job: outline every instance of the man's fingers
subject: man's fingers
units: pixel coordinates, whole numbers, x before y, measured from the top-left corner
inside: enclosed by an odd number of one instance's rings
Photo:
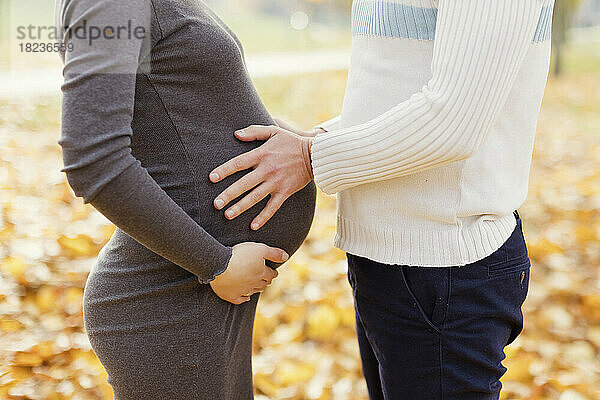
[[[260,212],[258,216],[252,221],[251,226],[251,230],[257,230],[261,228],[279,209],[286,199],[283,195],[272,195],[264,209]]]
[[[269,126],[253,125],[235,132],[235,136],[240,140],[244,141],[267,140],[273,136],[277,131],[278,128],[275,126]]]
[[[211,182],[215,183],[237,172],[251,168],[258,164],[259,160],[257,150],[259,149],[255,149],[237,156],[228,161],[216,168],[210,173],[209,178]]]
[[[233,219],[243,213],[249,209],[253,206],[261,201],[269,195],[269,192],[265,185],[263,184],[256,188],[250,193],[237,203],[231,207],[225,212],[225,216],[229,219]]]
[[[213,203],[215,207],[220,210],[233,200],[255,187],[261,183],[261,179],[257,171],[253,171],[248,173],[230,186],[215,198]],[[235,213],[230,216],[229,211],[225,214],[229,219],[240,214],[242,212]]]

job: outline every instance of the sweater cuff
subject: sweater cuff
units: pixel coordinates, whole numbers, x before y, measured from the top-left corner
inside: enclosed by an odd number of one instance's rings
[[[198,281],[202,284],[207,284],[214,280],[217,276],[223,273],[228,267],[232,254],[232,247],[223,246],[219,248],[217,252],[213,253],[213,263],[210,264],[214,266],[213,271],[204,276],[197,275]]]
[[[315,183],[324,193],[332,195],[346,189],[372,181],[374,175],[385,176],[390,174],[390,150],[398,157],[402,154],[402,149],[387,149],[380,143],[363,143],[365,138],[371,136],[372,126],[368,123],[362,124],[323,133],[314,137],[311,149],[311,162]],[[384,173],[377,171],[383,165]]]
[[[340,128],[340,124],[341,116],[339,115],[329,120],[323,122],[313,128],[313,130],[319,129],[320,128],[327,132],[333,130]]]
[[[335,157],[332,159],[335,153],[334,146],[330,146],[331,142],[327,143],[327,138],[331,136],[330,132],[325,132],[314,137],[311,148],[311,165],[315,183],[324,193],[331,195],[336,194],[338,191],[335,184],[332,179],[331,172],[335,169],[333,164]]]

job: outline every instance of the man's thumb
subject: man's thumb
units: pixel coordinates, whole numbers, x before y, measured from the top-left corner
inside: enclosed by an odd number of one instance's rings
[[[271,138],[276,131],[277,127],[267,126],[253,125],[235,132],[235,136],[240,140],[245,141],[253,141],[258,140],[265,141]]]

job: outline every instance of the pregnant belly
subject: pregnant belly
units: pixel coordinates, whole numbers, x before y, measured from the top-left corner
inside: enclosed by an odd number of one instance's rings
[[[241,67],[230,70],[231,78],[211,82],[207,87],[205,79],[192,79],[184,86],[171,87],[168,80],[156,82],[159,93],[166,93],[165,99],[169,114],[163,112],[165,105],[156,96],[157,89],[141,79],[137,81],[132,140],[132,154],[139,160],[158,184],[205,230],[224,245],[231,246],[241,242],[252,241],[282,248],[291,254],[300,246],[308,233],[314,214],[316,190],[312,183],[289,198],[271,220],[258,231],[252,231],[250,227],[251,221],[265,207],[267,198],[234,220],[226,220],[223,211],[214,209],[213,200],[244,173],[238,173],[215,185],[209,181],[209,173],[216,167],[236,156],[260,146],[262,142],[241,142],[234,137],[235,130],[256,124],[267,125],[274,123],[245,74],[245,70]]]
[[[193,217],[204,229],[224,245],[231,246],[238,243],[250,241],[263,243],[286,250],[290,255],[298,249],[306,237],[311,226],[314,214],[316,197],[316,188],[312,182],[303,189],[288,198],[274,216],[257,232],[250,229],[251,222],[264,208],[269,198],[267,198],[233,220],[227,220],[224,216],[224,210],[216,210],[213,204],[214,199],[229,186],[249,171],[243,171],[235,174],[214,185],[208,178],[210,171],[231,158],[260,146],[262,142],[254,142],[246,143],[238,141],[229,131],[214,136],[210,152],[206,149],[207,141],[197,142],[188,141],[190,153],[198,155],[190,160],[195,176],[198,193],[198,201],[197,212]],[[202,136],[206,137],[210,134],[206,133]],[[235,201],[228,205],[234,205]]]
[[[180,145],[176,140],[154,141],[139,136],[134,142],[133,152],[154,179],[167,193],[178,204],[203,228],[218,241],[227,246],[249,241],[262,243],[283,249],[291,255],[299,248],[307,235],[313,220],[316,198],[316,188],[312,182],[303,189],[287,199],[275,215],[258,232],[250,229],[251,222],[266,205],[268,198],[264,200],[233,220],[227,220],[224,216],[224,210],[216,210],[213,204],[214,199],[230,185],[249,171],[239,172],[215,184],[208,179],[209,173],[216,167],[236,156],[260,146],[261,142],[245,143],[237,140],[233,135],[234,127],[209,127],[208,123],[199,123],[194,125],[205,128],[200,132],[182,132]],[[237,126],[248,126],[244,121]],[[145,129],[139,128],[137,132],[144,133]]]
[[[233,180],[227,180],[222,184],[214,185],[209,183],[204,192],[211,195],[200,199],[199,213],[196,219],[199,224],[221,243],[228,246],[247,241],[264,243],[270,246],[282,248],[291,255],[299,248],[308,234],[314,216],[316,193],[316,188],[312,182],[303,189],[287,199],[274,216],[260,229],[256,231],[250,229],[251,222],[264,208],[269,199],[265,199],[241,215],[232,220],[227,220],[224,216],[224,210],[220,211],[215,209],[213,205],[213,199]],[[237,175],[231,178],[241,176]]]

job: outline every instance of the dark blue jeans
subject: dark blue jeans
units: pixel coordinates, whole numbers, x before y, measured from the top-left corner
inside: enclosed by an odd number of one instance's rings
[[[506,370],[501,363],[505,357],[503,349],[520,334],[523,324],[522,306],[528,291],[530,263],[519,217],[516,212],[517,226],[511,236],[499,250],[482,260],[462,267],[426,268],[382,264],[360,257],[348,254],[348,276],[354,295],[358,338],[364,372],[371,400],[439,400],[498,399],[501,387],[500,379]]]

